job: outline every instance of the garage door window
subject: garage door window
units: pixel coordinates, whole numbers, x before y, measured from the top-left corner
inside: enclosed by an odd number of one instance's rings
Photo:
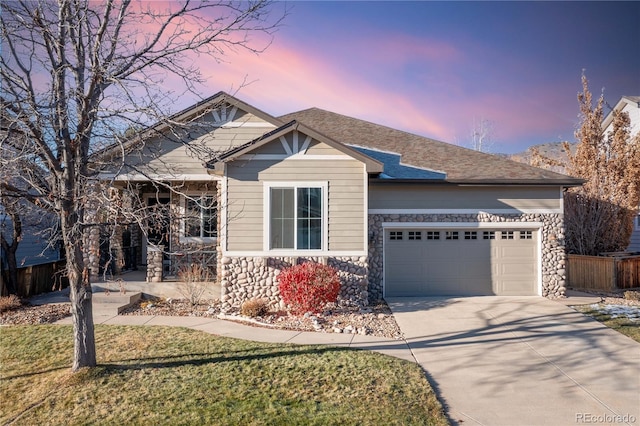
[[[494,240],[495,238],[495,231],[483,231],[483,239],[486,240]]]
[[[458,231],[445,231],[445,239],[448,240],[457,240],[459,239],[459,235]]]
[[[402,240],[403,238],[403,232],[401,231],[390,231],[390,240]]]
[[[520,231],[520,239],[530,240],[533,239],[533,235],[532,231]]]
[[[408,239],[411,240],[422,240],[422,232],[420,231],[408,231]]]
[[[464,238],[466,240],[477,240],[477,231],[465,231]]]
[[[513,240],[514,238],[514,231],[502,231],[501,234],[501,239],[506,240]]]
[[[426,234],[426,239],[429,240],[439,240],[440,238],[440,232],[438,231],[427,231]]]

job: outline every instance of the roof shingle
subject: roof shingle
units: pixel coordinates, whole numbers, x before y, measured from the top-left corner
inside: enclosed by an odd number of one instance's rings
[[[446,181],[451,183],[546,184],[573,186],[581,184],[582,180],[513,161],[494,155],[480,152],[439,141],[317,108],[311,108],[279,117],[284,123],[295,119],[343,144],[399,154],[403,165],[442,172],[446,173]]]

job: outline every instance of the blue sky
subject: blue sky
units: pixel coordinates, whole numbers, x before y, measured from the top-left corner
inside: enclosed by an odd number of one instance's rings
[[[492,124],[492,151],[507,153],[521,151],[534,144],[574,139],[573,133],[578,121],[577,93],[581,90],[580,77],[584,68],[594,94],[599,95],[603,87],[606,101],[613,105],[624,95],[640,95],[640,2],[330,2],[288,2],[290,13],[267,51],[258,56],[241,52],[227,56],[226,63],[207,66],[211,93],[237,87],[246,75],[251,84],[241,89],[237,96],[272,114],[277,115],[315,106],[464,146],[469,145],[474,121],[489,120]]]

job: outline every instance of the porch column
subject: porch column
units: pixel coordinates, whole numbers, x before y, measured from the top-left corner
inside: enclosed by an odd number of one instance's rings
[[[158,247],[149,245],[147,247],[147,282],[162,282],[163,268],[163,251],[162,247]]]

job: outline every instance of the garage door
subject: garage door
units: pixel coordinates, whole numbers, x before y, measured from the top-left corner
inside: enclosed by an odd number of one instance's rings
[[[409,296],[472,295],[537,295],[537,232],[525,229],[487,229],[477,230],[461,229],[385,229],[385,295],[390,297]]]

